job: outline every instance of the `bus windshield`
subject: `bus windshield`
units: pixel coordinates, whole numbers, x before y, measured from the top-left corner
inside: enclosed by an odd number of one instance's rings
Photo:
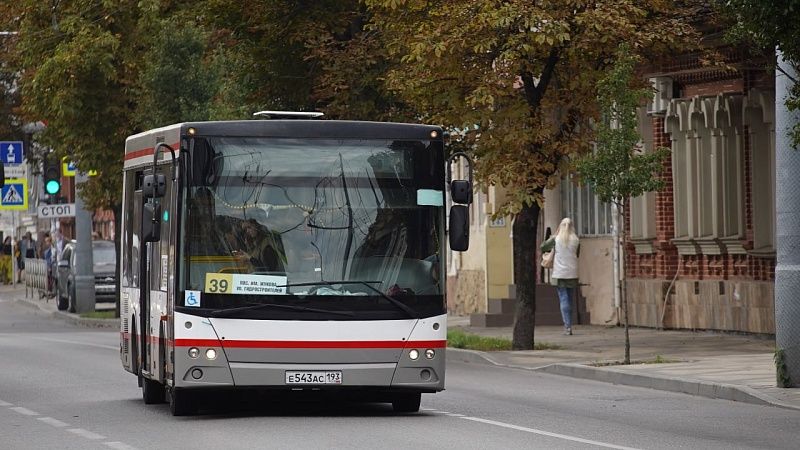
[[[209,137],[196,139],[190,162],[184,207],[183,290],[202,296],[201,309],[234,309],[248,315],[303,314],[284,308],[248,308],[267,303],[301,305],[317,314],[319,309],[391,312],[398,316],[441,314],[444,310],[441,276],[443,272],[444,166],[442,147],[425,141]]]

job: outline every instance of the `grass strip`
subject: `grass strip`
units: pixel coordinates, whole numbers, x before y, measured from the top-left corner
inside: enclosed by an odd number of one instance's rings
[[[114,318],[115,312],[114,310],[105,310],[101,311],[93,311],[79,314],[83,318],[104,319],[110,319]]]
[[[447,334],[448,346],[454,348],[485,351],[504,351],[512,349],[512,341],[504,338],[487,337],[469,333],[456,329],[450,329]],[[547,342],[536,342],[534,346],[534,350],[555,350],[560,349],[563,347]]]

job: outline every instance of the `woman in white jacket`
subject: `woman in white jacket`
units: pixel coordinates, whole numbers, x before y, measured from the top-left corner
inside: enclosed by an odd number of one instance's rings
[[[542,253],[555,250],[551,278],[556,286],[560,304],[560,308],[565,329],[563,334],[572,335],[572,306],[575,292],[578,287],[578,259],[580,248],[579,239],[576,234],[571,219],[565,217],[561,222],[555,235],[541,245]]]

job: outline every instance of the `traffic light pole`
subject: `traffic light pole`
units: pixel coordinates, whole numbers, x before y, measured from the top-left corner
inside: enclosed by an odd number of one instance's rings
[[[85,182],[87,178],[85,174],[80,173],[75,177],[76,193],[75,197],[76,215],[75,219],[76,231],[76,241],[75,252],[76,256],[75,297],[75,307],[77,313],[95,311],[95,283],[93,267],[92,236],[92,215],[90,211],[86,210],[85,205],[80,195],[77,195],[77,185]]]

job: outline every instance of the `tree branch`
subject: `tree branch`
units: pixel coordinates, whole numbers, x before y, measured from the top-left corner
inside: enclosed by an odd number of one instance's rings
[[[530,109],[532,118],[538,110],[545,93],[555,71],[555,67],[559,60],[559,49],[553,46],[540,76],[538,85],[534,81],[534,75],[529,71],[524,71],[521,75],[525,92],[526,99]]]

